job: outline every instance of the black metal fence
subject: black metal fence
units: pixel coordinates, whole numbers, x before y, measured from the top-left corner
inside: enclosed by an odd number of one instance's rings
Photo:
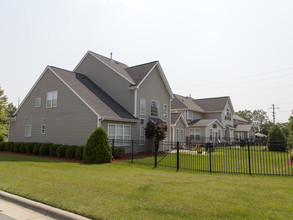
[[[252,143],[240,141],[229,143],[211,143],[163,142],[159,142],[158,151],[155,150],[155,143],[149,143],[151,147],[148,148],[148,154],[144,155],[140,154],[134,145],[132,149],[131,154],[131,161],[134,163],[140,163],[153,165],[155,167],[170,167],[179,170],[201,171],[213,173],[215,172],[224,173],[246,174],[255,175],[276,175],[293,176],[293,150],[287,149],[287,143],[283,142],[279,145],[286,145],[286,149],[283,151],[270,151],[266,142]]]

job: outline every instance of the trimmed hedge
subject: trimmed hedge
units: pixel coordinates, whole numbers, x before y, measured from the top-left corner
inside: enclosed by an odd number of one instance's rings
[[[83,158],[85,163],[99,163],[97,164],[104,163],[108,163],[110,162],[112,158],[112,154],[111,149],[109,144],[109,140],[106,132],[102,127],[98,127],[90,136],[84,149],[84,151]]]
[[[6,142],[0,142],[0,151],[5,151],[5,148]]]
[[[63,157],[67,156],[66,155],[66,149],[68,145],[59,145],[56,150],[56,154],[58,158]]]
[[[125,151],[124,147],[114,147],[114,149],[112,149],[112,154],[114,158],[120,158],[121,155],[125,153]]]
[[[274,124],[268,135],[268,147],[269,151],[284,151],[282,152],[286,151],[287,147],[286,139],[285,135],[282,130],[281,130],[279,126],[275,125]]]
[[[33,153],[34,145],[37,143],[26,143],[25,145],[26,153],[28,153],[32,154]]]
[[[83,160],[83,156],[84,146],[77,146],[75,150],[75,159],[78,160]]]
[[[52,156],[57,156],[56,151],[59,145],[55,144],[51,144],[50,148],[49,149],[49,155]]]
[[[67,146],[66,153],[66,158],[70,159],[74,159],[75,157],[75,151],[77,146]]]
[[[45,144],[41,144],[39,151],[39,154],[43,156],[48,156],[49,154],[49,152],[50,146],[53,144],[49,143],[43,143]]]

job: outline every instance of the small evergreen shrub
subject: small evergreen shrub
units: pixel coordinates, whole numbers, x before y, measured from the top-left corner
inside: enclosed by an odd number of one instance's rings
[[[33,153],[34,145],[37,143],[26,143],[25,146],[26,153],[28,153],[32,154]]]
[[[8,151],[12,151],[13,150],[13,146],[14,142],[7,142],[7,144],[5,144],[5,150]]]
[[[20,143],[19,148],[19,152],[24,153],[26,152],[26,143],[22,143],[24,142]]]
[[[124,147],[114,147],[113,151],[112,152],[113,157],[116,158],[120,158],[121,155],[125,153],[125,151]]]
[[[42,144],[38,143],[37,142],[34,146],[33,150],[33,154],[35,155],[39,155],[40,152],[39,151]]]
[[[20,146],[20,143],[16,142],[12,144],[12,151],[17,153],[20,152],[20,148],[19,150]]]
[[[83,156],[84,146],[77,146],[75,150],[75,159],[78,160],[83,160]]]
[[[5,148],[6,142],[0,142],[0,151],[5,151]]]
[[[56,152],[57,148],[59,145],[55,144],[51,144],[49,150],[49,155],[52,156],[57,156]]]
[[[43,143],[45,144],[41,144],[39,151],[39,154],[43,156],[45,156],[49,155],[49,151],[51,144],[52,143]]]
[[[56,154],[58,158],[63,157],[67,156],[66,155],[66,153],[67,145],[59,145],[56,150]]]
[[[112,158],[112,154],[111,149],[109,143],[108,137],[106,132],[102,127],[98,127],[90,136],[87,141],[87,143],[85,147],[84,148],[83,158],[85,163],[106,163],[110,162]]]
[[[70,159],[74,159],[75,157],[75,151],[77,146],[68,146],[66,149],[66,158]]]
[[[285,134],[283,132],[277,125],[273,125],[273,126],[268,135],[268,145],[269,151],[286,151],[287,147]]]

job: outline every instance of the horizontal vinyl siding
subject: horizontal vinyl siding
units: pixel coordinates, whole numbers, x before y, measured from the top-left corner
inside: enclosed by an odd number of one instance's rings
[[[10,141],[20,142],[50,142],[58,144],[83,145],[85,144],[89,136],[97,126],[97,117],[87,106],[48,69],[35,88],[21,107],[17,114],[17,119],[15,122],[11,122],[10,131]],[[51,91],[58,91],[57,108],[46,108],[46,100],[47,92]],[[24,127],[28,124],[32,125],[32,135],[29,139],[24,137]],[[35,109],[35,99],[41,96],[41,107]],[[41,134],[41,125],[46,124],[45,134]]]

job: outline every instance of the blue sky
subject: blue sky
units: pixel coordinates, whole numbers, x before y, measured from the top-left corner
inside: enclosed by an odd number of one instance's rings
[[[107,56],[113,51],[113,58],[131,66],[155,60],[159,60],[174,93],[199,98],[225,96],[230,96],[236,111],[247,109],[265,109],[272,120],[270,107],[273,103],[279,108],[276,112],[276,120],[285,123],[292,112],[293,106],[292,92],[293,88],[293,1],[287,0],[230,1],[218,0],[191,1],[135,0],[30,0],[23,1],[14,0],[0,0],[0,74],[1,78],[0,85],[4,90],[10,101],[17,105],[18,97],[22,100],[48,64],[66,69],[73,70],[79,61],[88,50]]]

